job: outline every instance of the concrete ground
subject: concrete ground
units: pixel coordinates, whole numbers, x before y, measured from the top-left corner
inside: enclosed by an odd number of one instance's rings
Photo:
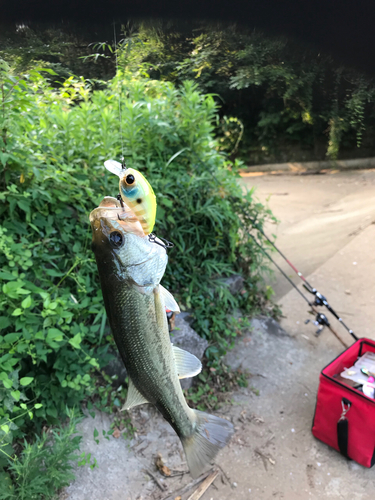
[[[249,371],[249,386],[233,393],[233,404],[224,406],[216,413],[231,419],[237,430],[228,446],[220,452],[217,459],[220,475],[200,499],[204,500],[283,499],[288,500],[323,499],[368,500],[375,495],[375,472],[348,460],[313,437],[311,431],[320,370],[344,349],[327,328],[317,339],[314,324],[303,324],[308,315],[306,306],[295,290],[290,290],[283,277],[275,273],[273,283],[284,316],[280,326],[267,318],[253,319],[251,330],[237,341],[235,347],[227,356],[227,362],[234,368],[240,367]],[[264,176],[244,178],[244,184],[258,187],[257,196],[263,201],[270,196],[269,205],[282,223],[276,228],[265,228],[278,234],[278,245],[315,287],[324,294],[358,336],[375,337],[374,321],[375,317],[375,259],[373,250],[375,243],[375,171],[358,171],[319,176]],[[98,446],[93,439],[93,428],[108,430],[110,421],[101,414],[82,423],[84,439],[81,451],[92,452],[99,465],[97,469],[78,468],[77,481],[60,494],[63,500],[105,500],[188,499],[194,489],[180,495],[178,491],[193,480],[188,474],[165,478],[154,467],[155,456],[160,452],[168,468],[181,471],[186,470],[182,448],[173,431],[148,404],[133,411],[132,418],[138,430],[136,437],[130,441],[122,438],[101,439]],[[342,327],[332,322],[346,343],[353,341]],[[159,484],[149,476],[153,474]]]
[[[255,196],[268,205],[280,222],[278,225],[266,225],[265,233],[277,235],[277,245],[306,278],[354,239],[375,220],[375,170],[342,172],[335,171],[331,174],[323,175],[253,175],[242,179],[243,186],[248,189],[256,187]],[[285,295],[291,288],[287,281],[277,272],[272,281],[277,300]],[[276,261],[294,282],[298,283],[299,279],[285,262],[275,254]]]

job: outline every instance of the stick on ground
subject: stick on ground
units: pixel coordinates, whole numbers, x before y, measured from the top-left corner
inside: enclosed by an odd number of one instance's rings
[[[189,491],[193,488],[198,484],[202,482],[203,480],[207,478],[210,473],[210,471],[208,471],[200,476],[196,479],[191,482],[180,489],[171,494],[167,497],[166,497],[162,500],[174,500],[176,497],[181,496],[185,493]]]
[[[213,471],[198,487],[196,491],[187,499],[189,500],[199,500],[217,477],[219,473],[218,471]]]
[[[157,478],[152,472],[145,468],[146,469],[143,469],[155,482],[160,489],[165,492],[165,487],[166,489],[167,485],[161,483]]]

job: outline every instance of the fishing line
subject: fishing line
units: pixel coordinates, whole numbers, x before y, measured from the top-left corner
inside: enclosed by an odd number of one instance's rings
[[[265,250],[260,244],[255,237],[255,236],[250,233],[248,233],[255,243],[267,257],[287,280],[292,286],[302,297],[308,304],[310,306],[312,306],[312,304],[307,298],[298,288],[293,282],[280,267]]]
[[[121,163],[124,170],[124,166],[126,168],[124,161],[124,148],[123,137],[122,124],[121,103],[122,86],[121,84],[118,96],[119,104],[119,108],[120,134],[122,153]],[[118,73],[118,65],[117,46],[116,35],[115,22],[113,23],[114,29],[114,40],[115,50],[116,72],[116,77]]]

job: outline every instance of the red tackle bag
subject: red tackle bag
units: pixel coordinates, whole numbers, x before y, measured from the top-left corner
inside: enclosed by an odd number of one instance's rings
[[[366,467],[372,467],[375,462],[375,400],[366,396],[359,390],[345,384],[334,378],[346,368],[353,366],[357,359],[367,351],[375,352],[375,341],[363,338],[358,340],[321,371],[316,407],[313,422],[312,432],[315,437],[340,452],[345,456]]]

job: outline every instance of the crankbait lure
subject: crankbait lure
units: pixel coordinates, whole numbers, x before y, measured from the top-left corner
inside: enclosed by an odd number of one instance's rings
[[[105,168],[119,177],[119,188],[121,199],[134,213],[137,218],[140,222],[145,235],[151,234],[154,226],[156,215],[156,198],[153,190],[151,186],[144,176],[137,170],[130,168],[123,168],[122,164],[113,160],[108,160],[104,162]]]

